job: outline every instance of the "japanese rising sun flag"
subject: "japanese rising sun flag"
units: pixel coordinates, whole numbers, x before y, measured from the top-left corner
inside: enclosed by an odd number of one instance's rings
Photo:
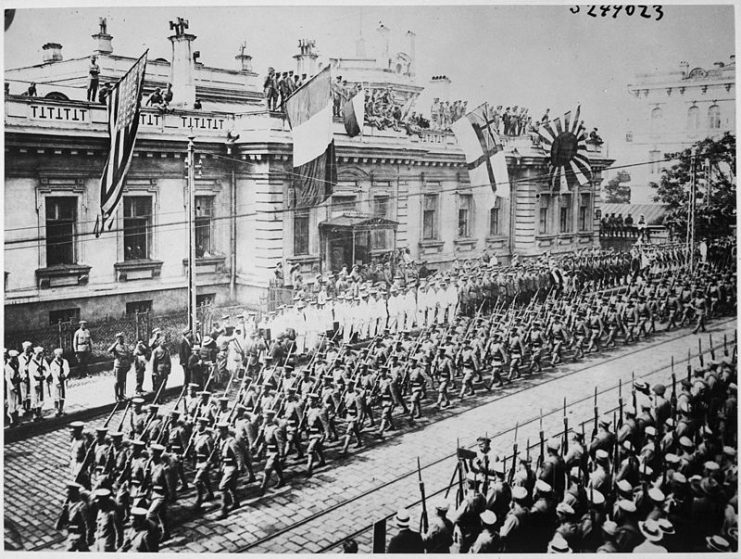
[[[549,182],[552,191],[558,189],[560,193],[567,193],[575,185],[581,185],[589,183],[592,177],[592,171],[586,145],[587,135],[586,130],[580,121],[580,106],[577,106],[574,116],[569,110],[563,117],[563,121],[560,117],[541,124],[538,131],[544,147],[549,154]]]

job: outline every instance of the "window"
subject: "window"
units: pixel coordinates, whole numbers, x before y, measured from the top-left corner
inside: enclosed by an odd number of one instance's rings
[[[145,300],[141,301],[126,302],[126,315],[134,315],[138,313],[142,313],[151,312],[152,308],[152,300]]]
[[[124,232],[124,260],[129,260],[146,259],[150,258],[150,249],[152,214],[152,198],[147,196],[130,196],[124,198],[124,220],[123,224]]]
[[[438,195],[425,195],[423,198],[423,240],[432,240],[437,239],[438,219],[437,215],[438,201]]]
[[[469,238],[471,235],[471,220],[473,199],[472,195],[459,195],[458,200],[458,237],[465,238]]]
[[[590,223],[590,210],[591,202],[589,194],[584,193],[580,195],[580,201],[578,219],[578,223],[579,231],[587,231],[591,230]]]
[[[77,212],[77,197],[47,197],[46,202],[46,241],[47,267],[69,264],[74,264],[76,260],[74,239],[75,235]]]
[[[662,157],[661,151],[657,150],[653,150],[649,152],[649,158],[651,163],[650,166],[650,172],[653,176],[661,172],[661,161]]]
[[[720,109],[718,105],[711,105],[708,110],[708,127],[711,129],[720,129],[721,123]]]
[[[294,255],[305,255],[309,254],[309,211],[297,211],[294,216]]]
[[[332,195],[330,211],[333,218],[345,214],[354,212],[356,210],[355,203],[356,197],[353,195],[337,195],[333,196]]]
[[[213,252],[212,238],[213,228],[213,214],[214,198],[211,196],[195,196],[195,231],[196,253],[196,258],[211,256]]]
[[[700,113],[699,109],[695,104],[688,109],[687,122],[687,126],[688,130],[695,130],[699,129],[700,125]]]
[[[657,132],[661,131],[663,124],[663,110],[659,107],[654,107],[650,113],[651,127],[652,132]]]
[[[49,325],[56,325],[60,322],[75,322],[75,323],[79,321],[80,312],[80,308],[73,308],[69,309],[64,309],[52,311],[49,312]]]
[[[373,214],[375,217],[379,217],[387,219],[389,216],[389,200],[388,196],[376,196],[373,200]],[[387,231],[382,230],[372,232],[372,247],[375,249],[386,249],[388,246],[388,238]]]
[[[215,296],[214,292],[209,294],[200,294],[196,295],[196,306],[202,306],[213,305],[215,302]]]
[[[563,194],[560,196],[559,231],[561,233],[570,233],[572,230],[571,213],[571,196],[568,194]]]
[[[489,235],[493,237],[501,235],[501,204],[500,202],[501,198],[497,197],[494,206],[490,211],[490,222]]]
[[[550,195],[546,194],[541,194],[539,201],[539,226],[538,230],[539,234],[547,234],[549,231],[549,215]]]

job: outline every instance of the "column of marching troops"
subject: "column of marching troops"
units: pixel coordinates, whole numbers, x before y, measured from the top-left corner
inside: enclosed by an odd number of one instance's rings
[[[345,328],[355,329],[355,321],[341,323],[334,307],[332,326],[309,343],[309,351],[299,349],[303,333],[294,322],[279,323],[281,314],[257,325],[249,314],[235,326],[223,324],[199,342],[181,344],[181,358],[186,374],[186,385],[174,405],[166,413],[156,402],[145,407],[142,398],[130,400],[116,429],[107,429],[112,417],[91,436],[79,422],[71,423],[70,468],[72,474],[58,527],[67,531],[67,549],[155,551],[170,535],[169,509],[180,493],[195,485],[194,511],[219,493],[221,518],[239,506],[240,485],[258,483],[262,494],[276,477],[279,486],[285,484],[284,467],[305,461],[307,476],[326,462],[325,447],[336,440],[342,454],[364,444],[366,423],[379,438],[395,427],[397,407],[412,421],[420,417],[429,392],[436,392],[435,407],[451,406],[451,390],[462,399],[482,388],[487,391],[542,368],[548,360],[554,365],[569,354],[575,359],[619,342],[626,344],[650,336],[661,322],[669,329],[691,323],[704,330],[706,318],[735,312],[736,277],[727,266],[708,264],[689,274],[685,253],[672,247],[653,250],[653,258],[595,253],[564,262],[547,259],[535,265],[495,268],[483,262],[436,276],[419,289],[438,285],[442,303],[408,309],[394,320],[395,307],[388,305],[385,323],[375,323],[375,336],[358,345],[351,342],[365,337],[366,325],[346,337]],[[502,275],[517,286],[512,295],[467,287],[486,283]],[[550,277],[547,291],[521,279]],[[445,285],[456,283],[456,303],[451,311]],[[358,306],[372,307],[361,292]],[[264,464],[261,476],[254,474],[258,463]]]
[[[569,429],[564,403],[564,430],[547,439],[540,422],[540,442],[519,451],[516,432],[511,455],[500,457],[492,450],[489,436],[478,436],[476,450],[460,449],[452,487],[432,504],[430,519],[424,504],[418,531],[413,528],[409,509],[400,509],[394,519],[398,529],[385,549],[386,553],[596,553],[736,552],[738,548],[737,375],[737,347],[735,342],[716,357],[714,349],[708,362],[700,355],[698,366],[687,365],[687,376],[678,382],[673,370],[671,390],[663,384],[637,381],[632,384],[632,401],[624,402],[621,389],[616,408],[601,414],[595,402],[594,426],[588,439],[584,426]],[[345,541],[345,548],[357,548],[353,541]],[[455,497],[448,494],[455,487]]]

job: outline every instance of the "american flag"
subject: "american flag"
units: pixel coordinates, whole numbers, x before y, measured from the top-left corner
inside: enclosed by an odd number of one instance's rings
[[[98,237],[102,231],[111,229],[115,220],[115,215],[123,193],[124,182],[132,157],[138,128],[142,89],[146,67],[147,51],[113,87],[107,96],[108,116],[108,125],[110,144],[107,161],[101,178],[100,193],[101,216],[96,220],[95,232]]]

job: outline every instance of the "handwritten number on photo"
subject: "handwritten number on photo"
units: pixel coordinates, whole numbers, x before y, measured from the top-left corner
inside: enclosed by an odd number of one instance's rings
[[[615,17],[616,19],[618,14],[619,14],[623,7],[622,5],[616,5],[618,6],[613,6],[613,16],[612,14],[613,20]]]
[[[588,11],[587,14],[591,16],[596,18],[597,16],[595,12],[594,11],[596,7],[595,5],[592,5]]]
[[[652,7],[656,10],[657,16],[656,21],[658,21],[662,19],[664,15],[663,9],[663,5],[655,5]]]
[[[635,10],[635,6],[633,5],[629,5],[625,7],[625,11],[628,16],[632,16],[634,14]]]
[[[579,5],[575,5],[571,7],[570,10],[572,14],[576,14],[579,13],[580,9],[580,7]]]

